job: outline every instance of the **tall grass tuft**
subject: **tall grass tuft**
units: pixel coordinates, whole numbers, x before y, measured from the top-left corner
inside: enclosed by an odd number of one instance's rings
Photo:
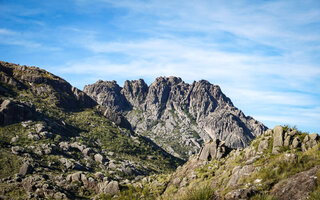
[[[187,191],[186,192],[182,197],[180,200],[212,200],[216,199],[215,197],[213,188],[208,184],[204,185],[201,185],[197,187],[193,187],[193,188]]]

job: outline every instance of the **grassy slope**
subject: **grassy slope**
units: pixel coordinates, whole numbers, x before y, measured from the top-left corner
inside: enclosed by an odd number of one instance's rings
[[[182,161],[169,155],[149,141],[142,137],[136,135],[130,131],[119,127],[105,117],[94,107],[68,109],[61,105],[62,100],[73,98],[70,94],[58,92],[50,85],[41,83],[33,84],[33,88],[28,84],[22,82],[23,87],[16,87],[1,82],[1,86],[8,92],[0,94],[0,100],[4,100],[10,98],[17,101],[31,102],[35,107],[37,113],[34,117],[33,121],[28,127],[24,127],[19,123],[9,125],[0,128],[0,146],[1,150],[0,157],[0,178],[11,177],[18,172],[22,164],[23,156],[15,155],[11,153],[11,146],[21,146],[25,148],[28,146],[36,146],[40,144],[54,144],[58,146],[59,142],[64,141],[72,142],[77,141],[89,147],[100,148],[107,152],[114,152],[116,156],[112,157],[117,161],[129,160],[139,164],[146,173],[161,173],[173,171]],[[42,167],[49,169],[49,173],[57,174],[62,173],[62,167],[58,161],[59,155],[64,153],[58,151],[52,155],[45,155],[39,156],[32,154],[33,158],[43,165]],[[37,141],[28,138],[28,134],[35,134],[35,129],[34,125],[38,123],[42,123],[47,125],[50,131],[54,133],[54,138],[41,139]],[[27,73],[14,70],[16,80],[21,76],[33,76],[32,72],[37,76],[42,76],[45,82],[59,78],[43,70],[36,69],[35,71],[30,68]],[[80,163],[84,163],[83,157],[81,153],[73,150],[71,157]],[[45,87],[50,89],[38,95],[34,90],[35,87]],[[97,164],[93,163],[89,171],[93,173],[100,170]],[[15,136],[19,136],[18,141],[11,144],[11,139]],[[126,176],[121,173],[110,176]],[[54,166],[48,166],[50,161]],[[12,195],[15,196],[15,191],[12,191]],[[15,65],[16,69],[20,67]],[[135,178],[133,177],[124,177],[126,178]],[[26,150],[29,154],[31,151]],[[0,71],[3,75],[4,72]]]
[[[243,151],[240,153],[233,152],[226,157],[220,160],[213,160],[193,170],[192,164],[199,162],[191,159],[182,168],[178,168],[176,172],[172,174],[150,177],[150,181],[142,182],[144,190],[140,189],[139,185],[134,185],[126,191],[122,191],[118,199],[138,199],[142,196],[146,196],[149,199],[160,199],[165,200],[169,199],[184,200],[203,200],[212,198],[216,194],[223,196],[234,188],[226,186],[232,174],[232,170],[237,166],[244,166],[248,158],[245,158],[245,152]],[[303,153],[300,148],[291,150],[287,148],[282,148],[280,154],[276,155],[271,154],[272,148],[273,138],[269,138],[269,148],[264,151],[261,157],[251,164],[257,169],[261,169],[245,177],[240,179],[236,188],[247,188],[252,186],[256,186],[257,192],[251,199],[261,200],[264,199],[276,199],[269,194],[272,187],[280,181],[290,177],[295,174],[310,169],[315,166],[320,166],[320,144]],[[192,170],[187,170],[186,175],[194,172],[197,178],[188,181],[185,187],[181,188],[172,184],[172,179],[176,178],[178,173],[188,168]],[[320,169],[317,174],[317,187],[310,195],[309,199],[320,199]],[[257,149],[259,143],[264,136],[254,139],[248,148]],[[295,160],[288,162],[284,158],[287,153],[294,154],[297,156]],[[260,184],[255,183],[256,179],[262,179]],[[307,134],[300,132],[300,137],[302,138]],[[183,180],[184,175],[177,176]]]

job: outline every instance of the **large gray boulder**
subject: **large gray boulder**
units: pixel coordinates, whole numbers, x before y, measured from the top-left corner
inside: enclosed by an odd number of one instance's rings
[[[22,103],[11,101],[13,100],[5,100],[1,103],[0,110],[0,126],[3,126],[15,123],[26,120],[31,119],[33,115],[32,108]]]
[[[95,161],[101,163],[99,164],[103,164],[106,160],[101,154],[95,154],[94,157]]]
[[[26,163],[24,163],[20,169],[19,172],[20,175],[24,177],[26,175],[32,173],[33,168],[32,167],[30,164]]]
[[[119,185],[118,181],[109,181],[111,182],[106,181],[102,183],[98,183],[99,193],[105,193],[113,195],[117,194],[119,191]]]
[[[21,154],[25,152],[25,149],[22,147],[18,146],[14,146],[11,148],[11,152],[16,155],[17,155]]]
[[[275,127],[273,131],[273,137],[274,141],[273,142],[273,146],[272,153],[275,154],[279,153],[280,149],[284,144],[284,131],[282,126],[279,125]]]
[[[199,160],[202,160],[209,161],[212,159],[216,159],[218,160],[226,156],[231,150],[231,149],[226,146],[225,147],[225,143],[220,141],[220,140],[217,139],[205,144],[203,148],[200,150],[199,155]]]
[[[303,141],[302,148],[303,151],[306,151],[312,148],[318,144],[319,137],[317,133],[312,133],[314,134],[306,135]]]
[[[266,150],[266,148],[267,150],[269,146],[269,142],[268,139],[265,139],[261,141],[258,146],[258,152],[262,152]]]
[[[250,175],[255,171],[255,167],[251,165],[246,165],[242,167],[241,166],[237,166],[233,168],[232,174],[227,184],[228,187],[232,187],[237,186],[238,183],[240,179]]]
[[[317,177],[316,175],[319,169],[319,167],[314,167],[309,170],[296,174],[289,178],[281,181],[275,185],[274,186],[270,192],[271,195],[276,197],[276,199],[283,200],[289,200],[287,199],[294,200],[307,199],[311,191],[312,192],[317,185]]]

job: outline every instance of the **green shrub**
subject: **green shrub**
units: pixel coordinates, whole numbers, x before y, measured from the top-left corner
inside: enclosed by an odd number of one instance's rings
[[[179,200],[208,200],[212,198],[213,198],[214,194],[214,190],[213,189],[209,184],[204,184],[206,185],[201,185],[198,187],[194,187],[191,189],[186,191],[185,194],[182,195],[182,198],[179,198]]]

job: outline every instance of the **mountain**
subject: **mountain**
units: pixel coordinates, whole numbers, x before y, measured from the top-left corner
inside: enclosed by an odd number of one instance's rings
[[[83,91],[95,100],[101,105],[110,107],[114,110],[122,113],[131,124],[136,133],[147,137],[173,155],[181,158],[185,160],[190,156],[198,152],[204,141],[212,139],[218,139],[225,142],[228,147],[235,148],[243,148],[247,146],[251,140],[263,133],[267,128],[261,123],[249,116],[245,116],[242,111],[236,108],[228,97],[223,94],[219,86],[211,84],[207,81],[203,80],[189,84],[176,77],[158,77],[149,87],[142,79],[131,81],[125,81],[124,86],[120,87],[115,81],[98,81],[91,85],[86,85]]]
[[[170,155],[149,139],[134,133],[129,122],[120,114],[107,107],[98,105],[93,99],[64,80],[44,70],[34,67],[22,66],[15,64],[0,61],[0,188],[0,199],[87,199],[92,198],[99,194],[116,194],[123,184],[139,180],[151,174],[171,172],[184,162]]]
[[[199,154],[192,156],[187,163],[180,167],[172,174],[151,176],[139,182],[133,184],[130,190],[125,190],[118,194],[119,199],[137,199],[142,196],[146,199],[185,200],[237,200],[241,199],[264,200],[300,200],[305,199],[316,200],[320,199],[320,139],[317,133],[311,134],[305,133],[286,126],[277,126],[273,129],[269,129],[260,136],[254,139],[249,146],[242,150],[228,148],[223,141],[215,140],[205,143]],[[140,187],[146,189],[141,191]]]
[[[307,199],[320,200],[320,138],[317,133],[311,134],[299,131],[295,127],[279,126],[268,130],[260,123],[249,117],[244,116],[221,91],[219,87],[204,81],[188,84],[175,77],[161,77],[148,87],[143,80],[125,82],[123,89],[114,82],[99,81],[92,86],[86,86],[86,92],[93,95],[94,99],[59,77],[39,68],[19,65],[0,61],[0,199],[113,199],[117,200],[152,199],[175,200],[207,199],[228,200],[249,199],[258,200],[289,199],[294,200]],[[158,145],[168,148],[180,144],[181,151],[172,152],[187,157],[184,153],[191,150],[199,152],[190,156],[187,162],[172,156]],[[195,145],[183,146],[185,141],[190,141]],[[221,130],[217,136],[213,130]],[[133,131],[148,131],[137,134]],[[229,140],[234,138],[233,133],[239,140]],[[201,147],[193,148],[197,143]],[[240,149],[238,145],[246,146]]]

